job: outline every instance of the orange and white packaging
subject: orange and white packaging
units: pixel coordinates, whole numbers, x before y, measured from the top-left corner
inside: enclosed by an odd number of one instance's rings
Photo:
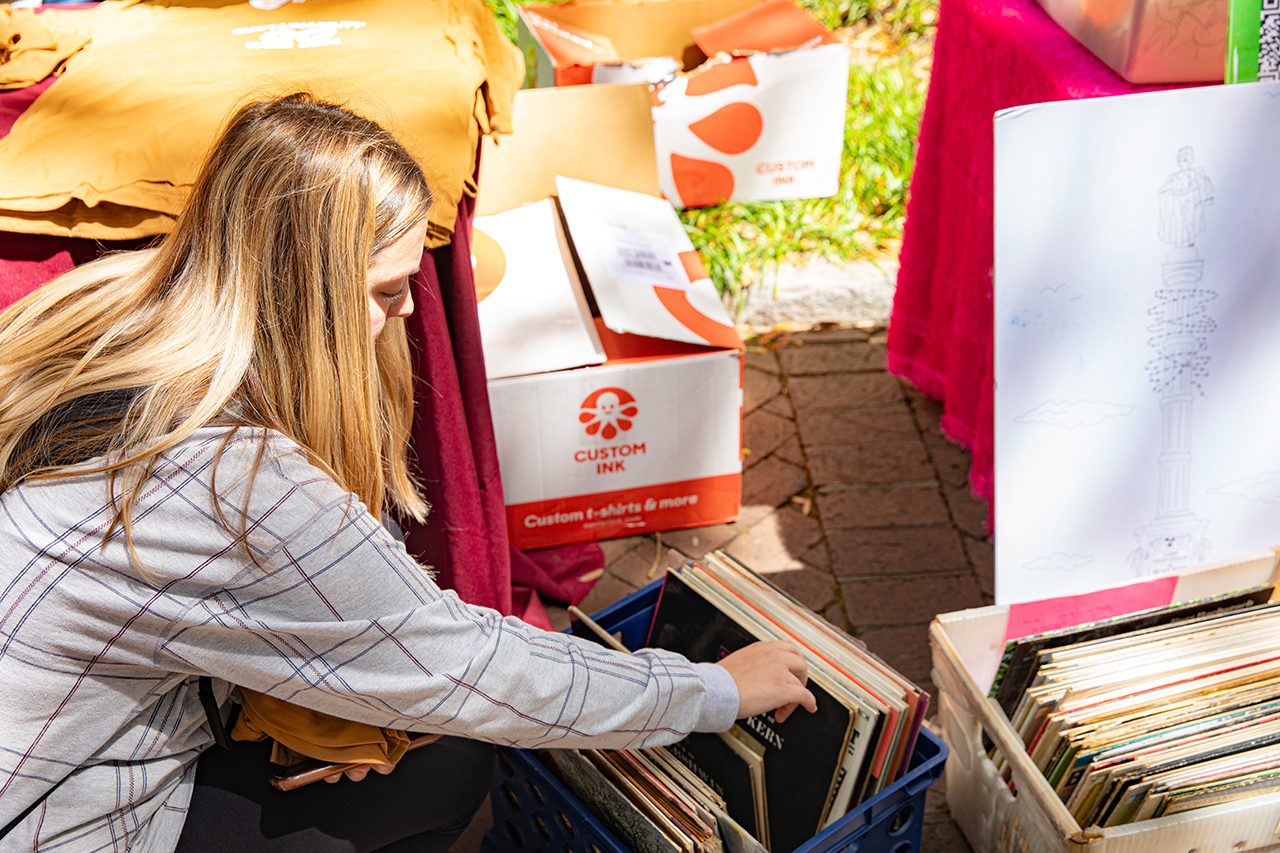
[[[601,367],[490,381],[489,386],[510,537],[517,547],[532,548],[726,522],[738,517],[741,497],[740,457],[741,363],[738,351],[684,352],[663,357],[656,348],[647,355],[612,359]]]
[[[600,0],[580,0],[569,3],[520,8],[522,45],[528,55],[526,85],[542,86],[643,81],[651,85],[654,140],[662,193],[678,207],[699,207],[734,201],[827,197],[838,192],[850,51],[819,23],[788,0],[640,0],[623,4]]]
[[[557,176],[556,183],[560,205],[604,324],[614,331],[701,345],[735,349],[742,345],[730,317],[670,202],[642,193]]]
[[[492,379],[603,363],[606,357],[565,243],[553,199],[544,200],[493,215],[474,218],[472,246],[480,328],[487,378]]]
[[[701,207],[727,201],[799,199],[833,196],[839,191],[849,60],[848,48],[838,45],[714,60],[691,75],[679,77],[655,92],[654,130],[660,180],[665,194],[685,207]]]
[[[738,517],[741,498],[742,345],[670,202],[659,197],[651,145],[648,87],[643,85],[575,87],[520,92],[516,99],[513,136],[484,144],[474,255],[478,291],[493,281],[495,255],[484,248],[488,240],[504,245],[504,268],[480,307],[513,312],[482,323],[484,353],[521,350],[523,343],[490,341],[498,328],[509,336],[541,337],[539,314],[521,315],[524,297],[495,302],[504,289],[536,289],[513,266],[525,263],[508,250],[517,235],[487,233],[507,216],[554,204],[545,194],[557,192],[563,231],[559,236],[538,225],[549,247],[541,256],[544,265],[566,245],[574,255],[560,254],[561,270],[541,270],[535,278],[581,284],[581,294],[595,309],[574,334],[595,332],[606,357],[604,364],[545,370],[533,367],[544,362],[530,352],[521,375],[501,376],[489,367],[489,395],[511,539],[518,548],[532,548],[726,522]],[[590,135],[567,139],[561,131],[569,120]],[[647,139],[644,146],[633,145],[637,131]]]

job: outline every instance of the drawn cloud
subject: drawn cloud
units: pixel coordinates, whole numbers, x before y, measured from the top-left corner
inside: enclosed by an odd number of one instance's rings
[[[1072,429],[1082,426],[1095,426],[1107,419],[1127,416],[1134,411],[1134,406],[1098,400],[1083,400],[1067,401],[1047,400],[1025,413],[1014,418],[1014,423],[1052,425]]]
[[[1209,494],[1242,498],[1249,501],[1280,505],[1280,471],[1273,470],[1248,477],[1239,478],[1218,486],[1211,487],[1206,490]]]
[[[1024,568],[1033,571],[1050,571],[1067,572],[1079,569],[1093,562],[1095,558],[1091,555],[1081,554],[1069,554],[1062,552],[1055,552],[1047,556],[1037,558],[1024,564]]]

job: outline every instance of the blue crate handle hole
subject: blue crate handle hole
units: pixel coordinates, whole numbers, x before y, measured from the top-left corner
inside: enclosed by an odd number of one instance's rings
[[[514,812],[518,813],[522,810],[520,801],[514,790],[505,782],[500,784],[500,789],[503,795],[510,807]]]
[[[899,836],[910,829],[915,815],[915,809],[914,804],[908,803],[905,807],[901,809],[893,816],[888,829],[889,836]]]
[[[544,842],[549,843],[552,841],[552,835],[546,824],[538,814],[532,816],[534,826],[538,833],[542,838]]]

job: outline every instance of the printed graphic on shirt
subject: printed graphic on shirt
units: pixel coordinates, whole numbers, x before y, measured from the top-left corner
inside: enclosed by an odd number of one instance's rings
[[[274,11],[286,5],[291,2],[300,3],[305,2],[305,0],[249,0],[249,5],[254,8],[264,11]]]
[[[265,49],[270,50],[337,46],[342,43],[338,31],[364,28],[367,24],[362,21],[308,21],[304,22],[287,22],[236,28],[231,31],[233,35],[257,35],[257,41],[246,41],[245,48],[250,50]]]

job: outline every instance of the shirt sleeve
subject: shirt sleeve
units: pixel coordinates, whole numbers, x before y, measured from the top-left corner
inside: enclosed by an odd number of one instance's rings
[[[157,664],[175,671],[209,675],[336,716],[406,730],[455,734],[519,747],[580,746],[631,748],[671,743],[691,731],[724,731],[733,724],[739,698],[729,672],[715,665],[694,665],[678,654],[647,648],[629,656],[566,634],[546,632],[489,609],[471,606],[437,585],[365,507],[307,461],[295,444],[275,437],[251,479],[258,441],[247,436],[231,441],[217,463],[195,461],[193,449],[172,455],[156,471],[158,486],[147,494],[166,512],[139,511],[134,540],[162,537],[166,550],[164,593],[175,600],[175,612],[156,647]],[[244,545],[235,543],[210,510],[215,499],[235,527],[244,518]]]

